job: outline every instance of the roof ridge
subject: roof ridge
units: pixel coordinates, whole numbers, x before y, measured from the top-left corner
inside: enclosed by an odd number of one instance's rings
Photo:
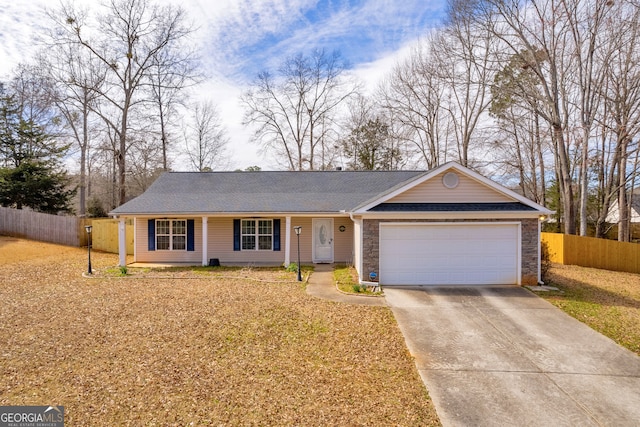
[[[219,173],[228,174],[244,173],[248,174],[269,173],[421,173],[426,172],[429,170],[415,169],[407,169],[403,170],[332,170],[314,170],[292,171],[280,171],[276,170],[262,171],[169,171],[163,172],[169,174],[215,174]]]

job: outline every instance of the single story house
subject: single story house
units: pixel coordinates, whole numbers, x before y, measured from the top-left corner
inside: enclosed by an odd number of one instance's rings
[[[126,265],[125,220],[132,218],[134,223],[134,262],[209,264],[212,259],[224,265],[288,265],[297,260],[299,250],[301,263],[347,263],[355,265],[361,281],[377,280],[384,285],[473,285],[496,284],[530,285],[540,281],[540,218],[549,215],[551,211],[461,165],[451,162],[429,171],[364,171],[168,172],[159,177],[145,193],[113,210],[110,215],[119,218],[120,264]],[[296,235],[294,227],[302,226],[300,236]]]

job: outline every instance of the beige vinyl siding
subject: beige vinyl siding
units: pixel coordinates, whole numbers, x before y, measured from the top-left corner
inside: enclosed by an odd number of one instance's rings
[[[387,203],[454,203],[458,202],[471,203],[513,202],[514,200],[479,182],[462,174],[458,173],[459,183],[456,188],[450,189],[443,185],[442,180],[444,174],[450,171],[446,171],[387,201]]]
[[[208,221],[208,258],[218,258],[222,264],[229,263],[284,264],[286,245],[286,218],[280,218],[281,222],[280,251],[233,251],[233,218],[220,218],[210,217]],[[296,226],[302,226],[302,232],[300,236],[300,255],[302,263],[312,263],[312,246],[313,238],[312,217],[292,217],[290,235],[290,261],[297,263],[298,239],[293,229]],[[352,262],[353,256],[353,222],[347,217],[339,217],[334,219],[334,262]],[[345,226],[345,232],[338,231],[341,225]]]
[[[255,250],[233,251],[233,220],[242,217],[208,217],[208,242],[207,255],[208,259],[217,258],[221,264],[243,264],[247,263],[279,265],[284,263],[286,247],[286,218],[281,217],[280,245],[281,251],[265,250]],[[148,251],[148,218],[138,218],[135,222],[136,261],[140,262],[177,263],[185,263],[202,264],[202,218],[194,218],[194,227],[195,251]],[[354,224],[348,217],[335,217],[334,222],[334,261],[342,263],[352,263],[354,256]],[[292,217],[290,235],[290,262],[297,262],[297,239],[293,227],[302,225],[302,233],[300,237],[300,250],[302,263],[312,263],[312,254],[313,230],[311,217]],[[345,232],[338,231],[341,225],[345,227]]]
[[[353,222],[347,217],[335,217],[333,234],[334,242],[334,262],[339,263],[351,263],[353,259]],[[312,263],[313,241],[313,229],[312,218],[307,217],[303,218],[292,217],[291,222],[292,227],[302,225],[302,232],[300,237],[301,255],[301,263]],[[297,262],[297,237],[292,228],[291,233],[291,262]],[[338,231],[341,225],[345,226],[345,232]]]
[[[294,232],[293,227],[298,226],[302,226],[302,231],[300,237],[300,253],[301,263],[312,264],[312,235],[313,231],[312,224],[312,218],[307,218],[291,217],[291,247],[290,258],[291,262],[297,263],[298,238]],[[284,236],[285,231],[283,227],[282,235]]]
[[[223,218],[215,217],[209,217],[208,222],[208,259],[216,258],[219,259],[221,264],[230,263],[284,264],[285,250],[285,230],[286,225],[285,218],[281,218],[281,234],[280,238],[281,246],[281,251],[265,250],[254,250],[234,251],[234,240],[233,220],[237,218],[227,217]],[[236,219],[243,219],[239,217]]]
[[[148,218],[139,218],[135,221],[136,225],[135,235],[136,255],[136,262],[165,263],[186,263],[201,264],[202,260],[202,222],[201,218],[189,218],[194,220],[194,251],[178,250],[162,250],[148,251]]]
[[[339,263],[345,263],[352,264],[354,257],[353,243],[354,227],[354,223],[347,217],[338,217],[334,219],[334,262]],[[340,226],[345,226],[345,232],[340,232]]]

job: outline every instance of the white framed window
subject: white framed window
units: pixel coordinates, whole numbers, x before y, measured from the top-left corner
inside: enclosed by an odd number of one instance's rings
[[[156,250],[186,250],[187,234],[187,224],[186,220],[170,220],[165,219],[161,220],[156,220]]]
[[[273,220],[267,219],[243,219],[241,222],[241,250],[273,250]]]

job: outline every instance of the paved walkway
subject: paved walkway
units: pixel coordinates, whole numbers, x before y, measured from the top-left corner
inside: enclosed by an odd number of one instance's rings
[[[306,290],[309,295],[333,301],[352,304],[374,306],[386,306],[385,298],[381,296],[367,296],[347,295],[337,290],[333,277],[334,264],[316,264],[314,272],[312,272],[308,280],[308,284]]]

